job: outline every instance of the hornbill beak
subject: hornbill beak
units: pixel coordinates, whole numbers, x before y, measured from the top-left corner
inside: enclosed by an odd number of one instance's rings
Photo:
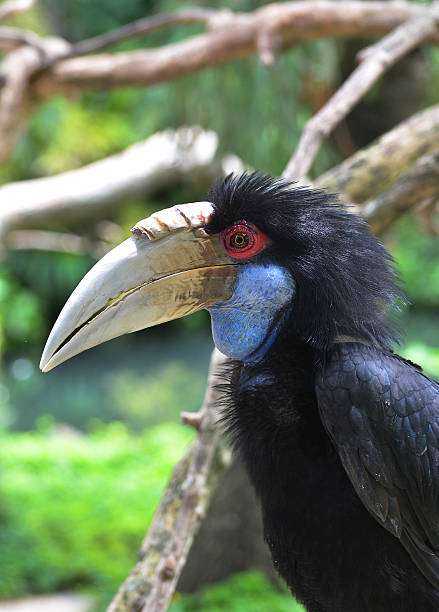
[[[238,263],[225,253],[219,235],[208,236],[203,228],[213,212],[213,206],[206,201],[175,206],[159,212],[139,222],[132,230],[132,236],[104,256],[85,276],[69,298],[57,320],[47,341],[39,366],[45,372],[83,351],[113,338],[190,314],[232,297]]]

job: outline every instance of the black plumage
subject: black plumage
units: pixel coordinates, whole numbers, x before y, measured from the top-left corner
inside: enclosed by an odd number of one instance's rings
[[[252,174],[217,182],[208,194],[216,209],[205,231],[214,234],[242,219],[253,223],[269,236],[273,243],[254,260],[275,262],[288,268],[297,284],[291,315],[268,352],[259,363],[235,362],[230,367],[225,393],[224,419],[236,449],[246,465],[262,505],[265,535],[277,570],[309,612],[430,612],[439,610],[439,385],[422,374],[416,367],[393,354],[389,347],[397,338],[390,316],[404,298],[389,255],[362,220],[347,211],[325,192],[295,187],[278,179]]]

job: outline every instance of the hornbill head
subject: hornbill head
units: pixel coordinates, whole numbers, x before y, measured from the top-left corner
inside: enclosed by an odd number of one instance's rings
[[[82,280],[65,305],[48,339],[40,364],[42,371],[48,371],[76,354],[113,338],[183,316],[204,308],[210,312],[214,342],[220,351],[232,358],[245,361],[259,361],[282,330],[289,329],[318,349],[325,350],[338,336],[349,336],[363,339],[374,344],[387,345],[393,338],[393,333],[384,320],[384,306],[397,301],[400,296],[387,252],[362,220],[346,211],[333,196],[323,191],[297,187],[283,180],[254,173],[218,180],[209,191],[208,201],[173,206],[137,223],[132,230],[132,236],[103,257]]]

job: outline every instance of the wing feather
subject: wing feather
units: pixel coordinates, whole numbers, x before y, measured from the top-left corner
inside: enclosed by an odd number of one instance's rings
[[[368,510],[386,529],[399,538],[419,568],[435,587],[439,587],[439,384],[425,376],[413,365],[390,353],[384,353],[369,346],[348,343],[335,346],[316,381],[316,392],[322,421],[334,443],[343,465],[358,495]]]

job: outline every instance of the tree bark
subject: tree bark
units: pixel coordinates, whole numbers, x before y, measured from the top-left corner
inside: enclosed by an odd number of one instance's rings
[[[397,179],[414,166],[418,159],[427,154],[432,153],[439,149],[439,105],[435,105],[412,116],[381,137],[370,146],[359,151],[345,161],[329,170],[314,181],[314,186],[327,189],[332,192],[339,193],[343,202],[361,204],[370,198],[374,198],[387,189]]]
[[[269,52],[269,62],[278,53],[282,52],[294,45],[328,36],[335,38],[361,37],[368,38],[385,34],[414,16],[428,14],[428,7],[405,1],[388,2],[379,0],[360,2],[349,0],[334,2],[326,0],[301,1],[266,5],[251,13],[233,13],[227,10],[216,13],[209,21],[210,31],[161,48],[62,60],[45,70],[33,80],[32,91],[37,97],[46,98],[55,95],[82,92],[86,90],[108,89],[125,85],[144,86],[176,79],[206,68],[260,52]],[[436,44],[439,40],[436,34],[430,40]]]

